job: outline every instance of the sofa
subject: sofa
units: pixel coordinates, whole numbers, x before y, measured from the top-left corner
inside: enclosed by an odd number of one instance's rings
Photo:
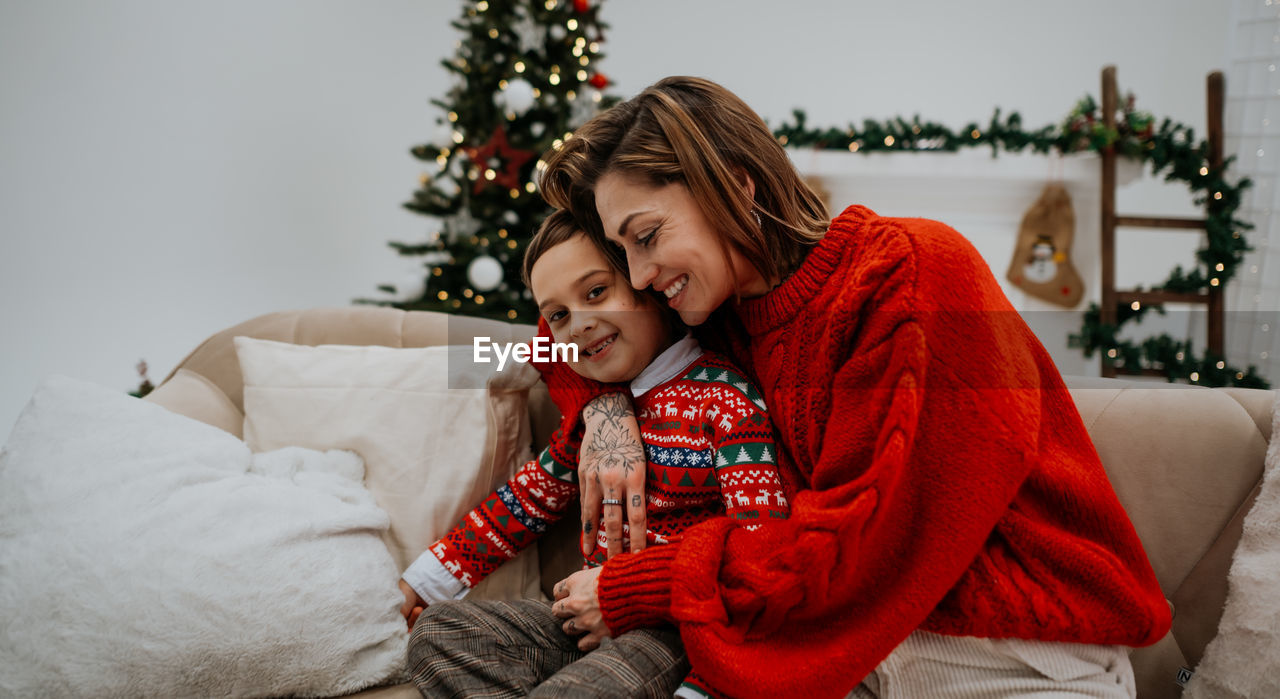
[[[1172,631],[1157,644],[1131,653],[1140,698],[1180,697],[1179,669],[1197,667],[1218,630],[1228,589],[1228,574],[1245,518],[1260,489],[1271,432],[1274,392],[1258,390],[1192,387],[1115,379],[1067,377],[1068,386],[1114,487],[1141,538],[1174,615]],[[257,317],[216,333],[196,347],[146,399],[185,415],[233,429],[207,402],[207,394],[187,391],[193,376],[216,386],[235,409],[243,410],[244,387],[232,337],[246,336],[303,345],[337,344],[419,347],[470,342],[469,337],[489,336],[495,341],[528,341],[534,327],[484,319],[371,307],[354,307],[281,312]],[[572,514],[539,542],[540,587],[549,595],[553,584],[578,567],[576,514]],[[542,383],[529,394],[528,417],[534,444],[545,444],[559,417]],[[385,698],[417,696],[410,684],[369,690],[356,696]]]

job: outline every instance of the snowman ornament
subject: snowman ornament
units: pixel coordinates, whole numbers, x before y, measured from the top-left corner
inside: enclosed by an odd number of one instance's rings
[[[1023,269],[1023,277],[1029,281],[1042,284],[1051,282],[1057,274],[1057,262],[1055,249],[1050,239],[1046,237],[1040,237],[1032,248],[1031,257]]]

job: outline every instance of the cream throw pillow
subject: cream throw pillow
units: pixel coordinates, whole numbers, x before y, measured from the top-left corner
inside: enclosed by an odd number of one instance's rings
[[[538,381],[538,372],[528,364],[508,363],[500,373],[494,364],[476,364],[470,346],[403,348],[333,345],[303,346],[237,336],[235,344],[244,379],[244,440],[255,453],[294,445],[318,450],[343,449],[359,453],[366,465],[365,484],[392,520],[384,541],[402,571],[491,492],[506,482],[523,463],[532,458],[527,403],[528,389]],[[535,545],[472,589],[469,599],[542,598]]]

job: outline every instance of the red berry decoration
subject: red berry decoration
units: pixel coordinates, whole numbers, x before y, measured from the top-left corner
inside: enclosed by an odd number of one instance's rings
[[[595,73],[590,77],[589,82],[592,86],[598,89],[603,89],[609,85],[610,83],[609,79],[600,73]]]
[[[579,13],[583,13],[587,12],[590,8],[589,0],[574,0],[573,5],[575,10]]]

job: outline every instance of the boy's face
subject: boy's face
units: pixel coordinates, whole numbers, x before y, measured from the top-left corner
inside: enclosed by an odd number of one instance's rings
[[[600,251],[582,233],[544,252],[530,272],[531,291],[538,302],[540,315],[547,321],[556,342],[576,344],[578,348],[578,361],[570,366],[580,375],[602,382],[626,382],[632,380],[662,351],[671,344],[671,332],[660,308],[653,300],[637,296],[622,275],[614,270]]]

